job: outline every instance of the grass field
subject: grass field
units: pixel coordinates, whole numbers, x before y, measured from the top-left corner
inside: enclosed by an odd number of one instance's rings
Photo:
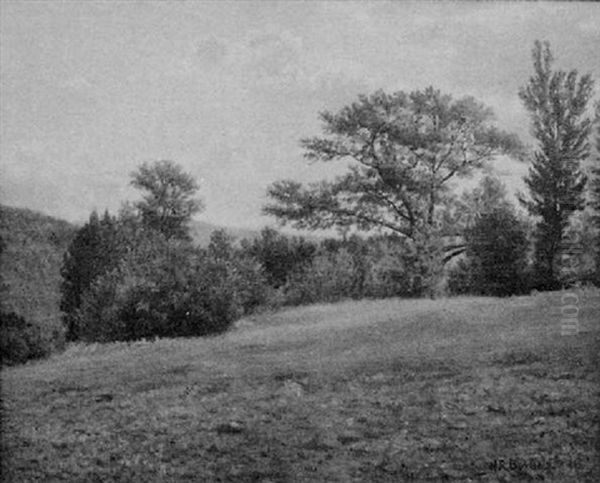
[[[71,347],[53,359],[2,370],[3,422],[3,476],[6,481],[340,481],[517,481],[540,480],[561,482],[600,481],[600,419],[597,405],[600,401],[600,293],[589,291],[579,293],[579,335],[561,336],[561,294],[541,294],[534,297],[363,301],[296,308],[243,320],[234,331],[219,337]]]

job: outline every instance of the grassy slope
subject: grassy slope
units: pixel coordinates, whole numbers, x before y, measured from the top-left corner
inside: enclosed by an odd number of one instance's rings
[[[3,302],[8,310],[17,312],[28,320],[43,324],[60,322],[59,302],[60,298],[60,269],[64,254],[77,228],[68,222],[25,209],[0,206],[0,235],[6,245],[1,258],[2,277],[8,288],[8,294]]]
[[[403,481],[409,480],[520,481],[542,476],[548,481],[600,481],[597,402],[599,398],[600,294],[588,292],[580,299],[580,335],[560,337],[560,293],[505,299],[479,298],[368,301],[304,307],[244,320],[232,333],[213,338],[72,347],[48,360],[2,371],[5,417],[3,444],[5,478],[12,482],[38,478],[98,481]],[[493,462],[503,458],[512,469],[493,468]]]

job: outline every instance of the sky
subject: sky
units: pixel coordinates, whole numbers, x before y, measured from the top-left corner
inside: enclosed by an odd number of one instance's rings
[[[113,1],[1,0],[0,9],[0,203],[29,208],[75,222],[84,221],[93,209],[117,211],[121,203],[139,196],[129,185],[130,173],[142,163],[169,158],[197,178],[206,210],[196,218],[220,225],[255,228],[274,221],[261,215],[261,207],[267,202],[266,187],[283,177],[309,182],[340,173],[340,165],[309,164],[304,158],[299,139],[320,134],[319,111],[335,111],[362,95],[382,89],[388,92],[421,89],[431,85],[455,96],[472,95],[494,109],[498,124],[530,142],[528,117],[516,94],[532,72],[531,51],[535,39],[550,41],[558,67],[593,74],[600,92],[600,5],[591,3],[332,2],[291,2]],[[511,189],[518,189],[528,166],[502,158],[491,165]]]

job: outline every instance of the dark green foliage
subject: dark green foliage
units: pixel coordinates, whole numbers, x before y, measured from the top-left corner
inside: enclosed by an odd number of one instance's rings
[[[145,193],[142,201],[138,201],[135,205],[145,225],[160,232],[168,238],[190,239],[189,222],[194,214],[200,211],[202,207],[201,201],[193,198],[198,189],[198,184],[190,174],[184,172],[180,166],[170,161],[163,160],[151,164],[143,163],[136,172],[131,173],[132,179],[131,184]]]
[[[76,313],[81,304],[82,296],[85,292],[98,277],[115,267],[120,257],[117,220],[106,212],[102,218],[94,211],[90,216],[88,221],[77,233],[65,255],[61,273],[63,280],[61,286],[62,297],[60,307],[64,314],[64,320],[67,330],[67,340],[77,340],[79,336]]]
[[[480,181],[477,187],[470,191],[463,192],[459,199],[451,200],[444,208],[441,232],[454,236],[444,239],[445,263],[465,252],[466,248],[464,237],[465,230],[472,226],[482,213],[487,213],[498,208],[513,210],[512,206],[508,199],[508,193],[506,187],[498,177],[491,175],[486,175]]]
[[[132,340],[151,337],[197,336],[221,332],[227,329],[235,319],[259,305],[263,304],[266,299],[266,286],[260,266],[255,262],[241,256],[233,247],[230,240],[224,232],[215,232],[207,249],[198,249],[186,242],[167,238],[156,230],[142,230],[130,232],[129,249],[115,268],[98,278],[83,297],[83,302],[77,314],[83,340],[92,341]]]
[[[39,326],[35,324],[29,323],[22,317],[12,312],[10,313],[0,312],[0,361],[2,365],[6,365],[22,363],[28,360],[44,356],[46,352],[42,346],[41,341],[41,330]]]
[[[510,209],[500,207],[488,212],[482,213],[471,227],[465,233],[467,249],[467,260],[459,263],[449,281],[450,289],[456,293],[472,293],[497,296],[505,296],[524,292],[527,288],[525,284],[524,275],[528,242],[524,226]]]
[[[356,269],[352,255],[347,250],[343,248],[337,251],[329,252],[322,250],[316,254],[311,263],[291,275],[284,289],[286,304],[295,305],[306,304],[318,302],[332,302],[356,295],[355,289],[356,281]]]
[[[347,240],[325,239],[312,260],[292,273],[287,282],[281,289],[283,296],[283,303],[293,305],[321,302],[329,302],[349,298],[358,299],[366,297],[380,298],[397,296],[410,297],[436,294],[439,268],[433,269],[436,260],[440,260],[439,253],[431,252],[440,248],[435,246],[434,238],[423,240],[423,245],[417,249],[415,243],[397,236],[378,236],[364,240],[357,236],[352,236]]]
[[[232,291],[235,303],[241,310],[240,315],[250,312],[267,302],[270,289],[268,282],[268,276],[263,265],[244,248],[235,248],[234,243],[234,238],[227,234],[225,230],[214,230],[207,250],[202,252],[206,260],[210,262],[213,270],[220,266],[226,275],[223,279],[228,285],[222,289],[227,292]]]
[[[0,311],[0,351],[1,363],[8,365],[21,363],[34,359],[46,357],[52,353],[63,349],[65,340],[64,329],[60,323],[44,323],[28,321],[16,313]]]
[[[297,272],[299,268],[309,263],[317,249],[316,244],[299,237],[288,237],[271,228],[266,227],[261,232],[259,237],[250,242],[245,240],[242,244],[245,253],[257,260],[265,270],[269,285],[275,288],[280,287],[285,284],[292,273]]]
[[[580,164],[589,154],[589,135],[591,124],[586,112],[593,93],[593,82],[590,75],[578,76],[577,71],[552,70],[553,57],[548,43],[536,41],[533,51],[534,73],[527,84],[520,90],[519,95],[530,114],[532,122],[532,132],[538,142],[531,167],[525,181],[529,189],[530,199],[522,201],[531,214],[539,218],[535,240],[535,264],[538,289],[556,289],[560,284],[561,254],[569,247],[565,235],[571,215],[584,207],[583,193],[586,180]]]

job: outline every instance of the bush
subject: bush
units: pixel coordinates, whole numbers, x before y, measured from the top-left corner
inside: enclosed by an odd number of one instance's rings
[[[269,227],[262,229],[260,237],[250,242],[246,240],[242,241],[242,252],[259,262],[263,268],[268,284],[275,288],[282,287],[288,281],[289,277],[311,261],[317,249],[315,244],[300,237],[288,237]]]
[[[369,256],[369,261],[364,288],[365,295],[370,297],[381,298],[406,295],[410,294],[411,290],[411,281],[405,265],[405,248],[403,243],[398,240],[382,239],[377,241],[372,247]]]
[[[317,254],[310,264],[292,274],[284,288],[285,298],[285,303],[291,305],[307,304],[318,302],[331,302],[356,295],[355,291],[357,270],[352,256],[345,248],[336,252],[330,253],[322,251]]]
[[[0,352],[2,365],[8,365],[26,362],[27,360],[45,357],[55,351],[64,348],[65,336],[63,326],[58,320],[56,324],[46,323],[43,329],[39,324],[27,321],[21,316],[13,312],[0,312]]]
[[[82,337],[88,341],[132,340],[149,337],[197,336],[217,333],[227,330],[235,319],[266,301],[266,286],[260,266],[254,261],[239,255],[233,248],[230,241],[223,232],[215,232],[207,250],[194,248],[187,242],[168,240],[158,232],[146,233],[127,253],[116,268],[97,279],[83,297],[83,302],[77,314]]]

